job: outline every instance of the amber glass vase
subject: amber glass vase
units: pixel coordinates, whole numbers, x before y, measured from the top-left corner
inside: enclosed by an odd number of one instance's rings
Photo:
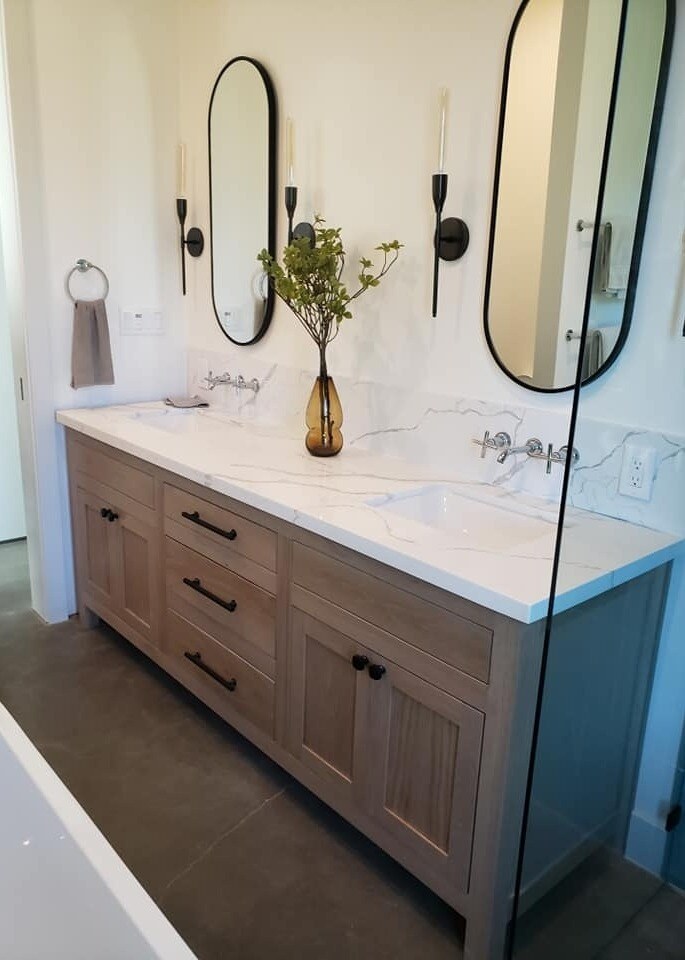
[[[323,457],[333,456],[339,453],[343,445],[343,437],[340,429],[343,418],[341,403],[333,379],[327,374],[325,347],[320,352],[320,372],[313,387],[307,407],[305,419],[308,430],[305,441],[307,450],[314,456]]]

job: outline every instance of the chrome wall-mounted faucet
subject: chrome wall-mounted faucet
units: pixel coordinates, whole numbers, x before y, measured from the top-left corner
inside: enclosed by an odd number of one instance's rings
[[[501,451],[497,458],[497,462],[501,464],[505,463],[509,456],[526,453],[529,456],[536,456],[542,451],[543,447],[542,442],[536,438],[530,438],[523,446],[517,447],[507,447]]]
[[[203,378],[206,384],[206,389],[213,391],[217,385],[233,385],[237,390],[247,389],[251,390],[256,394],[260,388],[260,384],[258,378],[253,378],[248,382],[241,374],[234,378],[227,371],[215,377],[210,369],[208,376]]]
[[[554,451],[553,444],[548,444],[547,453],[543,453],[543,443],[537,438],[529,438],[524,445],[519,447],[513,447],[511,437],[504,431],[498,432],[493,439],[487,430],[482,440],[473,439],[473,443],[481,447],[481,458],[485,458],[486,450],[491,449],[498,451],[497,460],[498,464],[504,464],[510,455],[525,454],[531,458],[545,460],[547,464],[546,473],[550,475],[553,462],[564,464],[569,454],[569,449],[567,445],[560,447],[558,451]],[[573,446],[571,453],[574,466],[580,459],[578,450]]]

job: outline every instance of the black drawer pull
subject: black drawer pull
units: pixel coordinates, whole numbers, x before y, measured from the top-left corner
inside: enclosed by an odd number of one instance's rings
[[[198,510],[191,513],[182,510],[181,516],[186,519],[206,529],[231,541],[236,539],[237,535],[237,531],[233,529],[227,531],[201,518]]]
[[[368,672],[371,679],[378,681],[383,677],[386,672],[386,668],[383,665],[371,663],[368,668]]]
[[[227,680],[206,664],[202,662],[200,651],[193,653],[186,651],[183,656],[190,661],[213,679],[224,687],[230,692],[234,692],[237,686],[237,682],[235,678]]]
[[[113,522],[118,519],[118,514],[113,512],[111,509],[103,507],[100,511],[100,515],[103,519],[107,519],[109,522]]]
[[[351,657],[351,663],[355,670],[359,671],[363,671],[367,667],[369,663],[369,659],[364,655],[356,654]]]
[[[183,577],[183,583],[213,602],[230,612],[234,612],[238,603],[234,600],[226,601],[202,586],[201,582],[199,578],[191,578]]]

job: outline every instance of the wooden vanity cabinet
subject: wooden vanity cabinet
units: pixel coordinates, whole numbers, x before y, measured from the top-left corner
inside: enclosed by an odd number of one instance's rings
[[[544,622],[525,626],[75,432],[67,431],[69,476],[79,612],[86,623],[103,618],[273,759],[418,877],[466,918],[465,960],[501,960],[509,921],[540,668]],[[556,651],[569,659],[574,676],[594,677],[597,704],[602,702],[604,676],[617,656],[629,660],[625,670],[647,679],[658,634],[667,573],[662,567],[555,618]],[[616,836],[627,817],[648,687],[646,679],[610,718],[599,709],[581,725],[570,724],[567,735],[569,754],[583,755],[586,738],[607,738],[632,745],[607,775],[604,793],[616,797]],[[529,902],[581,861],[584,849],[562,849],[543,873],[524,893]],[[560,717],[573,717],[575,689],[564,682],[553,695]],[[588,811],[589,826],[599,831],[607,818],[606,805]],[[611,632],[621,610],[621,637]],[[597,650],[604,651],[599,674]]]
[[[72,490],[72,520],[80,613],[87,619],[89,611],[100,616],[121,632],[124,624],[134,632],[134,637],[153,644],[158,642],[160,605],[158,525],[154,508],[109,485],[119,477],[120,486],[128,487],[122,476],[136,484],[135,467],[122,475],[123,464],[113,459],[114,472],[103,455],[95,460],[83,454],[83,447],[71,447],[70,454],[70,482]],[[149,480],[149,473],[139,471],[145,483]]]
[[[404,851],[405,859],[419,859],[427,872],[465,893],[468,886],[483,720],[483,714],[379,655],[377,651],[296,608],[292,612],[289,645],[289,750],[321,779],[329,781],[343,804],[352,804],[386,834],[390,852]]]

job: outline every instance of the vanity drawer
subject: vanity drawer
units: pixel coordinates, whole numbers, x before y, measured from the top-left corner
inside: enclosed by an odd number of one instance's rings
[[[111,448],[103,448],[95,441],[77,439],[70,436],[68,449],[70,470],[73,475],[77,474],[103,484],[112,489],[151,509],[155,509],[155,474],[154,467],[147,465]]]
[[[235,711],[270,737],[274,738],[275,686],[271,679],[208,635],[169,609],[166,615],[163,645],[164,650],[174,661],[177,674],[189,688],[230,721],[231,713]]]
[[[271,583],[275,584],[273,576],[264,578],[263,571],[273,574],[276,570],[277,536],[274,532],[231,511],[170,484],[164,484],[164,499],[165,531],[168,535],[213,559],[270,588]]]
[[[292,578],[294,583],[366,621],[475,679],[488,683],[493,634],[491,629],[330,556],[295,541],[292,546]]]
[[[165,537],[165,571],[167,607],[212,637],[223,646],[232,650],[251,662],[269,676],[275,676],[276,599],[273,595],[184,545]]]

